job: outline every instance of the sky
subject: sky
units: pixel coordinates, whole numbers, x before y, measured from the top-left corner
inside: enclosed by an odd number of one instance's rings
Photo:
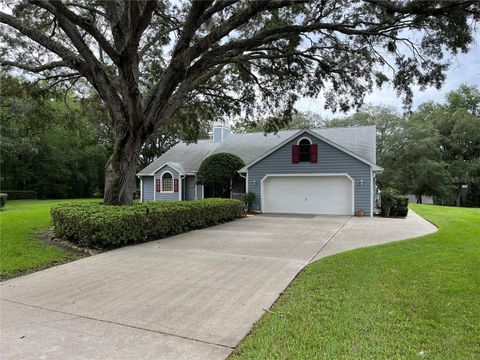
[[[447,72],[446,79],[441,89],[438,90],[434,87],[421,91],[418,87],[414,89],[414,94],[412,110],[414,110],[421,104],[428,101],[432,101],[440,103],[444,101],[446,94],[457,89],[460,85],[464,83],[469,85],[480,86],[480,34],[477,34],[474,45],[473,43],[468,54],[460,54],[450,58],[451,66]],[[365,103],[370,103],[374,105],[385,105],[394,107],[401,114],[404,110],[401,99],[397,96],[396,91],[390,86],[383,86],[383,89],[376,89],[370,94],[366,96]],[[340,117],[342,113],[333,114],[331,111],[324,109],[324,100],[321,96],[318,98],[303,98],[298,100],[295,107],[300,111],[309,111],[320,114],[322,118]]]

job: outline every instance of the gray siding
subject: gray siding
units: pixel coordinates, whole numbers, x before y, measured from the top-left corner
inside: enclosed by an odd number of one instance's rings
[[[142,199],[140,199],[144,202],[149,201],[153,201],[154,199],[154,183],[153,176],[143,176],[142,179]]]
[[[163,200],[179,200],[179,192],[165,193],[160,192],[156,192],[155,197],[156,201]],[[161,179],[162,174],[165,172],[170,172],[172,175],[174,179],[179,179],[179,175],[178,172],[173,169],[167,165],[163,167],[160,170],[155,173],[155,179]],[[156,190],[156,186],[154,189]],[[179,185],[180,187],[180,182]]]
[[[195,176],[186,176],[183,182],[184,182],[184,199],[187,200],[195,200]]]
[[[197,187],[197,199],[203,199],[204,192],[203,189],[203,185],[198,184]]]
[[[318,145],[318,163],[311,163],[301,162],[297,164],[292,164],[292,145],[296,144],[299,138],[305,136],[302,134],[269,155],[252,166],[248,170],[248,191],[255,193],[256,197],[253,209],[257,209],[261,211],[261,180],[268,174],[331,173],[346,173],[352,177],[355,182],[354,193],[355,199],[354,204],[355,210],[359,209],[363,209],[368,216],[372,205],[371,194],[370,166],[334,147],[312,136],[308,136],[314,144]]]

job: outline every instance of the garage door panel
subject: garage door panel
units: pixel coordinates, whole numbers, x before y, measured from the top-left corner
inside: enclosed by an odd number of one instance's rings
[[[352,182],[347,176],[273,176],[265,179],[263,183],[262,195],[264,199],[264,212],[289,213],[312,214],[336,214],[351,215],[353,211],[352,206],[353,201],[352,194]]]

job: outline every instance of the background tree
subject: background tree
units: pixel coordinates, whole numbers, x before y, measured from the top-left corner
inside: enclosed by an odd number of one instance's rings
[[[207,186],[212,186],[213,190],[213,197],[230,197],[230,195],[234,182],[240,180],[240,176],[238,170],[245,166],[243,160],[236,155],[229,153],[218,153],[209,156],[202,162],[197,173],[197,178],[200,183]]]
[[[0,115],[1,120],[0,145],[1,188],[9,190],[35,190],[40,198],[90,197],[96,193],[102,194],[104,182],[104,167],[108,157],[107,145],[103,143],[98,132],[96,112],[87,102],[72,97],[64,98],[64,93],[51,89],[45,91],[40,83],[34,86],[26,82],[10,77],[0,77],[2,88]]]
[[[256,1],[216,0],[167,2],[157,1],[30,0],[15,2],[13,7],[0,12],[1,64],[40,74],[52,81],[67,79],[80,86],[83,79],[95,89],[107,108],[113,132],[114,147],[106,168],[104,201],[108,204],[131,204],[135,182],[135,171],[143,144],[154,133],[167,125],[178,111],[188,109],[194,116],[189,121],[196,121],[203,115],[191,110],[208,104],[209,116],[238,115],[243,111],[249,114],[283,114],[286,119],[291,117],[294,102],[300,96],[316,96],[324,89],[328,107],[344,110],[361,105],[365,94],[375,86],[390,80],[408,105],[412,97],[411,85],[440,87],[448,64],[444,52],[467,51],[480,13],[480,5],[476,0],[442,1],[412,1],[375,0],[353,1],[296,1],[286,0]]]
[[[325,126],[348,126],[377,125],[377,163],[385,169],[379,176],[378,183],[381,188],[393,187],[405,194],[415,194],[420,201],[422,194],[436,197],[441,204],[462,205],[462,186],[467,185],[469,189],[465,204],[479,206],[480,191],[480,116],[478,112],[480,105],[480,90],[473,86],[461,85],[458,90],[448,93],[444,105],[431,102],[422,104],[416,111],[401,116],[390,107],[366,105],[350,116],[333,119],[325,122]]]
[[[324,127],[331,127],[365,126],[372,125],[376,126],[377,135],[376,139],[377,153],[377,161],[380,166],[384,166],[391,158],[395,157],[395,154],[403,137],[402,133],[405,125],[405,118],[396,112],[394,108],[388,106],[380,105],[375,106],[368,104],[361,108],[358,112],[346,117],[335,118],[325,122]]]

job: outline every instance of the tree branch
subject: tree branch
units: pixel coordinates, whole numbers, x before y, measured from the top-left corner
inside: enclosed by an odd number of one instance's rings
[[[62,61],[55,61],[37,66],[26,64],[20,62],[4,60],[0,59],[0,65],[5,66],[11,66],[31,72],[35,73],[39,73],[48,70],[52,70],[56,68],[64,67],[68,67],[66,62]]]
[[[28,25],[13,16],[0,11],[0,22],[10,26],[29,38],[57,55],[64,60],[66,66],[78,71],[85,76],[88,71],[85,61],[66,47],[53,40],[39,31],[38,29]]]
[[[47,4],[43,1],[35,0],[28,0],[32,3],[45,9],[50,12],[54,13],[57,18],[62,16],[69,20],[69,21],[83,29],[95,39],[100,47],[106,52],[113,62],[118,63],[118,54],[117,52],[110,43],[94,25],[92,20],[76,14],[60,1],[58,0],[49,0],[48,2],[56,11],[52,12],[52,8],[45,6]]]
[[[131,30],[124,49],[128,52],[133,50],[137,52],[141,37],[143,33],[146,29],[150,23],[152,18],[153,13],[156,7],[156,1],[146,1],[143,11],[139,14],[137,19],[134,19],[135,13],[131,13],[131,21],[135,20],[134,25]],[[133,9],[137,7],[132,7]]]
[[[193,0],[191,7],[184,24],[180,37],[177,42],[174,49],[172,54],[172,58],[174,58],[183,51],[188,48],[193,37],[201,24],[201,18],[203,14],[213,1]]]

